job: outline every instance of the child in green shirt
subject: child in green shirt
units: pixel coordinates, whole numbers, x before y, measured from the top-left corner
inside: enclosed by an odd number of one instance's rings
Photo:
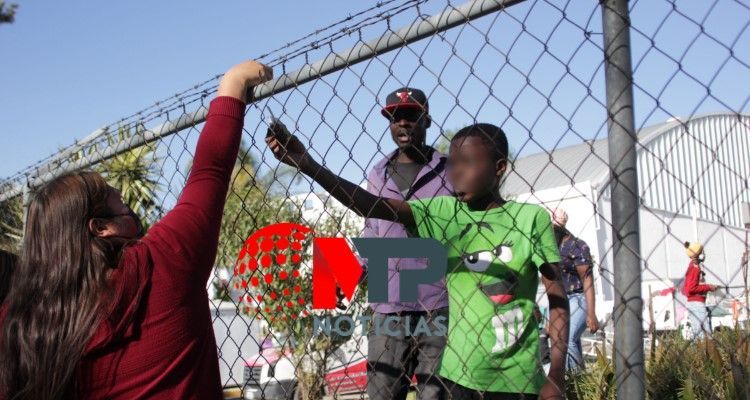
[[[283,125],[277,123],[265,140],[276,157],[311,177],[339,201],[362,216],[400,222],[421,237],[433,238],[444,244],[448,251],[448,269],[446,279],[449,300],[448,339],[439,371],[454,398],[516,399],[523,398],[563,399],[564,364],[568,337],[568,303],[560,279],[558,250],[548,213],[542,207],[503,199],[499,193],[500,182],[507,169],[508,145],[506,136],[499,127],[489,124],[474,124],[459,131],[451,141],[448,159],[447,176],[454,189],[454,195],[408,201],[378,197],[339,177],[312,159],[300,141],[288,133]],[[539,272],[542,276],[550,303],[551,368],[546,378],[541,364],[537,323],[533,313]]]

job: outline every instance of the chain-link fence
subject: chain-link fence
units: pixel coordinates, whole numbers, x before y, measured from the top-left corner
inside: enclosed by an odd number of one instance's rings
[[[257,58],[273,67],[278,78],[255,89],[255,100],[247,109],[242,143],[224,213],[214,277],[208,283],[223,386],[240,388],[247,398],[316,398],[324,394],[366,398],[368,381],[383,381],[382,373],[426,396],[437,372],[418,368],[431,355],[417,334],[405,336],[402,348],[363,329],[347,329],[364,315],[375,321],[362,286],[352,299],[331,312],[310,308],[312,248],[309,233],[300,228],[283,238],[260,229],[281,221],[313,227],[316,237],[361,237],[365,222],[303,175],[279,163],[263,143],[270,119],[279,118],[331,171],[354,183],[372,186],[377,170],[393,171],[398,139],[381,113],[387,95],[401,87],[420,88],[430,101],[426,143],[445,153],[456,130],[479,121],[501,126],[508,136],[511,163],[501,188],[504,199],[539,204],[556,213],[552,220],[565,228],[556,230],[571,311],[571,334],[582,339],[568,349],[586,368],[570,368],[566,390],[570,398],[692,398],[741,399],[750,397],[748,331],[748,231],[750,223],[750,97],[743,82],[750,72],[750,7],[742,1],[513,1],[387,0]],[[0,183],[1,248],[13,251],[20,245],[25,200],[41,185],[68,170],[95,169],[123,193],[123,199],[151,225],[175,205],[189,172],[196,142],[220,77],[215,77],[111,124]],[[482,283],[506,278],[472,270],[479,299],[451,300],[449,329],[474,324],[477,352],[461,353],[466,344],[449,334],[445,351],[467,356],[448,375],[462,386],[491,391],[532,392],[538,388],[525,380],[510,382],[508,377],[533,376],[550,365],[534,354],[532,366],[512,363],[519,352],[536,350],[536,337],[544,338],[552,316],[543,285],[535,291],[541,317],[524,308],[515,320],[488,321],[472,311],[476,301],[500,301],[492,307],[505,310],[504,292],[482,292]],[[450,275],[468,272],[464,264],[448,268],[448,293],[432,306],[446,305],[457,285]],[[493,381],[471,367],[497,364]],[[332,331],[315,332],[314,321],[340,325]],[[466,247],[489,245],[501,245],[484,235]],[[418,299],[430,318],[441,312]],[[412,184],[428,172],[425,167],[405,183]],[[510,263],[497,252],[490,263]],[[381,183],[397,188],[395,176]],[[518,243],[502,243],[517,253]],[[395,388],[381,398],[397,398]],[[373,365],[390,365],[386,373]]]

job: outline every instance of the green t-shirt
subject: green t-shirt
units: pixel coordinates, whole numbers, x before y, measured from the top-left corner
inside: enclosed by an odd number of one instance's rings
[[[510,201],[500,207],[486,211],[474,211],[451,195],[432,198],[409,201],[420,237],[434,238],[446,245],[448,252],[448,268],[446,282],[449,299],[449,318],[448,339],[439,370],[440,375],[468,388],[493,392],[538,393],[545,381],[545,376],[541,365],[537,324],[533,312],[538,284],[538,268],[545,263],[555,263],[561,261],[548,213],[540,206]]]

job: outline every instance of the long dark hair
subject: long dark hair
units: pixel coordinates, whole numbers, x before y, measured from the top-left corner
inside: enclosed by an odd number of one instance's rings
[[[14,254],[0,249],[0,305],[3,303],[8,293],[10,286],[10,280],[16,268],[17,260],[17,256]]]
[[[99,174],[91,172],[80,172],[62,176],[48,183],[35,194],[29,206],[20,261],[14,274],[6,304],[7,312],[0,336],[0,390],[8,400],[34,399],[39,400],[76,398],[76,370],[86,345],[92,336],[102,317],[101,307],[108,293],[107,280],[111,268],[117,266],[118,249],[105,239],[99,238],[89,232],[88,221],[92,218],[107,217],[109,213],[107,202],[111,189]]]

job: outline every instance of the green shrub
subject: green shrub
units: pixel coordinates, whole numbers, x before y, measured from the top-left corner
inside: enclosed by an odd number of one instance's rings
[[[698,341],[688,341],[683,339],[678,332],[671,332],[658,338],[654,351],[650,352],[646,361],[646,386],[647,398],[657,400],[743,400],[750,399],[750,337],[748,332],[737,328],[723,330],[715,333],[712,338]],[[597,352],[597,358],[587,365],[586,370],[574,375],[569,376],[567,394],[569,399],[586,400],[604,400],[615,399],[616,391],[616,377],[613,362]]]

